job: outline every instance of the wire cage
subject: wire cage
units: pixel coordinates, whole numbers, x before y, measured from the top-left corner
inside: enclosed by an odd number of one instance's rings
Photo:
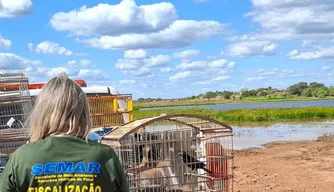
[[[24,122],[27,116],[31,112],[32,108],[28,86],[29,83],[28,78],[24,73],[4,73],[0,73],[0,173],[6,162],[6,157],[27,141],[27,130],[24,126],[22,122]]]
[[[118,95],[109,94],[107,95],[88,95],[89,109],[93,124],[93,128],[97,128],[114,126],[118,126],[133,120],[133,116],[132,105],[132,94],[116,94]]]
[[[116,128],[106,135],[101,138],[100,142],[108,145],[114,149],[118,155],[127,176],[131,192],[137,192],[188,191],[206,191],[229,192],[233,190],[233,169],[233,131],[231,127],[225,124],[206,117],[186,114],[179,114],[177,115],[165,115],[133,121]]]

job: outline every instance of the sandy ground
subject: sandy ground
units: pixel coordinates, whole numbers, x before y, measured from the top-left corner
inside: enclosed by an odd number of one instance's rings
[[[266,149],[255,149],[235,151],[234,168],[234,172],[235,176],[234,181],[234,191],[239,192],[266,191],[289,192],[309,191],[316,192],[334,192],[334,136],[323,136],[313,141],[291,142],[276,142],[265,145]]]

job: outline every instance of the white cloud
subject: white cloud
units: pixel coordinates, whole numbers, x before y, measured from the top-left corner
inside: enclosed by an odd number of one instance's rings
[[[274,68],[270,68],[272,69],[268,69],[250,70],[244,71],[245,76],[247,81],[255,81],[267,79],[271,79],[284,78],[282,79],[291,78],[296,78],[309,77],[313,77],[317,75],[317,73],[313,71],[309,70],[289,70]]]
[[[296,40],[305,41],[309,40],[326,41],[333,39],[334,35],[334,23],[332,22],[334,1],[328,0],[284,0],[278,1],[270,0],[266,1],[262,0],[252,0],[253,10],[245,15],[246,17],[250,17],[253,22],[257,22],[261,27],[261,29],[254,33],[247,34],[237,38],[237,39],[252,40],[276,40],[285,41]]]
[[[60,44],[48,41],[44,41],[44,42],[39,43],[36,48],[36,49],[33,48],[33,44],[31,43],[28,44],[29,49],[34,51],[38,53],[47,54],[60,55],[64,55],[68,56],[73,55],[73,52],[70,50],[60,45]]]
[[[124,79],[126,80],[120,80],[119,83],[122,84],[135,84],[136,82],[136,80],[128,80]]]
[[[223,56],[224,55],[224,51],[221,51],[220,55]]]
[[[169,73],[175,71],[173,68],[169,67],[164,67],[166,68],[160,68],[160,71],[164,73]]]
[[[185,70],[198,70],[205,69],[207,66],[207,62],[205,61],[193,61],[195,62],[190,62],[182,63],[179,65],[175,67],[178,68]]]
[[[173,4],[166,2],[157,3],[149,5],[143,5],[137,6],[134,0],[124,0],[115,5],[102,4],[89,8],[84,6],[77,10],[73,10],[69,12],[60,12],[53,15],[50,21],[51,25],[57,30],[62,31],[69,31],[71,35],[84,36],[80,38],[76,38],[76,41],[85,43],[92,47],[96,48],[114,50],[147,49],[162,48],[166,49],[171,48],[183,47],[222,33],[224,28],[228,25],[215,21],[178,20],[178,16],[175,8]],[[95,36],[92,38],[88,37]]]
[[[29,44],[27,45],[29,50],[31,51],[35,51],[33,49],[33,43],[29,42],[31,43],[27,43]]]
[[[278,45],[273,43],[269,41],[242,41],[244,42],[240,42],[234,43],[228,46],[226,51],[228,55],[233,56],[243,57],[252,56],[269,56],[275,54],[276,50],[276,49]]]
[[[0,53],[0,69],[10,70],[14,72],[23,72],[27,74],[31,82],[44,82],[46,78],[50,78],[55,76],[62,72],[67,73],[72,79],[82,78],[88,81],[93,81],[97,83],[105,80],[109,80],[110,76],[101,70],[99,69],[89,70],[91,69],[80,69],[76,67],[61,66],[49,67],[45,67],[41,61],[31,60],[21,57],[12,53]],[[72,60],[67,62],[67,65],[75,65],[77,61]]]
[[[159,55],[155,56],[152,56],[147,58],[137,59],[129,59],[123,58],[125,59],[118,59],[117,63],[116,64],[116,68],[120,69],[121,70],[134,70],[138,69],[142,67],[146,67],[148,68],[152,67],[165,65],[169,63],[170,61],[170,57],[166,55]]]
[[[130,50],[124,51],[124,58],[129,59],[138,59],[147,57],[147,55],[146,51],[142,50],[144,49],[139,49],[137,50]]]
[[[141,68],[137,70],[125,70],[121,72],[124,72],[126,74],[131,75],[136,77],[149,76],[152,74],[153,73],[151,73],[149,68]]]
[[[6,49],[10,47],[11,45],[11,40],[6,39],[1,36],[1,33],[0,35],[0,48],[5,48]]]
[[[229,77],[231,76],[219,76],[214,78],[213,77],[212,81],[223,81],[231,78]]]
[[[259,77],[248,77],[247,76],[246,81],[260,81],[268,78],[270,77],[257,76]]]
[[[53,15],[50,21],[51,25],[57,30],[62,31],[68,31],[73,34],[78,35],[117,35],[131,33],[142,33],[159,31],[168,27],[178,17],[174,5],[170,3],[164,2],[148,5],[137,6],[134,0],[124,0],[115,5],[103,4],[99,4],[96,6],[89,8],[84,6],[79,9],[73,10],[69,12],[59,12]]]
[[[232,62],[225,59],[217,59],[219,60],[214,60],[210,62],[206,61],[198,61],[188,62],[184,62],[176,66],[176,68],[182,69],[185,70],[201,70],[208,69],[206,70],[214,69],[215,71],[218,69],[234,69],[235,65],[235,62],[232,61]]]
[[[151,86],[147,83],[142,83],[139,85],[143,88],[149,88]]]
[[[30,0],[0,0],[0,18],[11,18],[20,16],[28,14],[32,12],[32,1]]]
[[[292,57],[293,57],[297,55],[298,55],[298,51],[299,50],[295,49],[291,51],[286,55]]]
[[[30,60],[27,59],[19,56],[12,53],[0,53],[0,68],[4,68],[7,70],[30,70],[34,69],[42,64],[40,61]]]
[[[323,66],[323,70],[326,71],[332,70],[331,69],[331,67],[329,66]]]
[[[200,51],[199,50],[189,49],[190,50],[186,50],[179,52],[175,52],[173,55],[173,57],[178,58],[187,58],[196,56],[200,54]]]
[[[169,78],[170,81],[177,81],[182,79],[186,79],[192,76],[194,74],[190,71],[184,71],[186,72],[181,72],[174,75]]]
[[[205,21],[183,20],[177,20],[169,26],[169,27],[158,32],[154,32],[145,34],[140,34],[136,33],[130,34],[124,34],[117,36],[103,36],[99,38],[95,38],[87,39],[83,40],[77,39],[77,41],[85,43],[95,48],[115,50],[124,49],[142,49],[165,48],[163,49],[182,47],[190,45],[201,40],[209,38],[222,32],[225,25],[220,23],[216,21]]]
[[[198,81],[191,84],[198,85],[207,85],[213,82],[211,81],[207,81],[209,80],[205,81]]]
[[[294,50],[289,53],[290,59],[303,60],[320,59],[326,59],[333,58],[334,56],[334,47],[318,47],[314,48],[314,51],[302,52],[300,54],[298,50]]]
[[[45,71],[49,77],[53,77],[58,75],[63,72],[64,72],[70,76],[77,76],[80,70],[75,70],[64,67],[55,67],[53,68],[44,68]]]
[[[162,66],[164,66],[170,63],[171,58],[167,55],[163,55],[149,56],[147,54],[144,50],[140,49],[141,50],[129,50],[124,52],[124,58],[118,59],[115,66],[118,69],[124,73],[129,74],[135,76],[144,76],[151,75],[150,68]]]
[[[70,67],[74,67],[76,63],[76,60],[70,60],[72,61],[68,61],[67,63]]]
[[[213,68],[234,68],[235,64],[236,63],[232,61],[232,62],[225,59],[218,59],[220,60],[215,60],[208,63],[208,67]]]
[[[92,69],[80,69],[80,70],[77,76],[79,78],[94,80],[106,80],[110,79],[110,76],[101,70],[100,69],[96,69],[90,70]]]
[[[207,85],[211,84],[215,82],[219,82],[227,80],[231,78],[231,76],[229,75],[225,76],[218,76],[214,78],[207,80],[197,81],[191,84],[196,85]]]
[[[80,61],[80,65],[83,67],[93,67],[96,65],[92,63],[93,62],[87,59],[81,59]]]

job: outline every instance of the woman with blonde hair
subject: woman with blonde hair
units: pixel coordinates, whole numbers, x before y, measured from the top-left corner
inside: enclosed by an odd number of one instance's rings
[[[117,155],[111,147],[88,140],[91,127],[91,122],[89,114],[87,98],[79,85],[70,79],[64,73],[56,77],[52,78],[43,88],[35,103],[35,105],[26,123],[30,131],[29,143],[21,146],[12,154],[3,172],[0,177],[0,192],[27,192],[68,192],[72,191],[89,192],[127,192],[129,189],[126,177]]]

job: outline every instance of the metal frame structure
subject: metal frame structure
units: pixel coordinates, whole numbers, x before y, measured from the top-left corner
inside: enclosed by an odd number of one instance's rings
[[[163,191],[215,191],[224,192],[233,190],[233,129],[228,125],[210,118],[196,115],[186,114],[178,114],[174,115],[165,115],[133,121],[115,128],[109,133],[101,138],[100,142],[113,148],[118,155],[123,167],[127,174],[131,192],[140,191],[150,191],[154,192]]]
[[[32,109],[32,105],[28,88],[29,82],[28,77],[23,73],[9,73],[0,73],[0,173],[3,168],[6,162],[6,158],[14,151],[20,146],[26,142],[28,134],[27,135],[27,130],[23,125],[24,120],[25,122],[26,117]]]

